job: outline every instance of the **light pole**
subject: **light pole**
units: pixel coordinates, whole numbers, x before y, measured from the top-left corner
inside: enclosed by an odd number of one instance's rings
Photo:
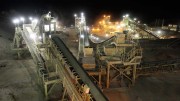
[[[80,62],[83,56],[84,58],[84,51],[85,41],[86,43],[85,39],[87,38],[87,34],[86,25],[84,13],[83,12],[79,15],[81,16],[79,17],[75,14],[74,13],[75,21],[75,28],[78,29],[79,35],[79,50],[78,48],[79,52],[78,54],[79,60]]]
[[[73,26],[77,27],[76,24],[76,22],[77,14],[74,14],[75,20],[75,25]]]

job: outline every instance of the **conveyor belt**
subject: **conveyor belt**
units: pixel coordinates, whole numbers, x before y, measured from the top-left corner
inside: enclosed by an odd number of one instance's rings
[[[138,26],[140,29],[153,36],[158,39],[160,39],[158,36],[150,32],[139,26]]]
[[[53,37],[52,39],[53,41],[57,46],[60,52],[61,51],[63,54],[65,58],[66,56],[67,60],[79,76],[80,78],[83,82],[83,83],[87,84],[90,89],[91,94],[92,94],[94,99],[97,101],[108,101],[108,99],[106,97],[96,85],[90,78],[86,71],[83,68],[78,62],[76,59],[67,47],[59,37]]]
[[[114,36],[110,37],[110,38],[103,41],[104,42],[96,43],[94,42],[89,38],[90,45],[93,46],[99,45],[103,46],[111,43],[112,41],[113,43],[113,41],[116,37],[117,36]]]
[[[140,29],[153,36],[158,39],[161,39],[159,37],[151,32],[148,31],[139,25],[135,23],[131,22],[130,23],[135,25]]]
[[[111,43],[109,42],[113,42],[113,41],[116,37],[117,36],[113,36],[108,39],[100,43],[97,44],[102,45],[104,45],[102,46],[109,44]]]

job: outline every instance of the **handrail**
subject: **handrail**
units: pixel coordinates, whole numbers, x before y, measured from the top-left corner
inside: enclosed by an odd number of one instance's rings
[[[142,56],[141,52],[142,54],[142,50],[141,49],[133,48],[126,54],[126,59],[125,60],[126,62],[130,62],[131,59],[137,56]]]

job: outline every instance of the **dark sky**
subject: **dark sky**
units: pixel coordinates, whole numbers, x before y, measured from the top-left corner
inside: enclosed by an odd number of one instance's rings
[[[51,11],[59,16],[59,19],[63,19],[66,21],[70,21],[67,23],[71,23],[73,20],[73,14],[76,12],[81,12],[83,11],[87,17],[87,20],[89,24],[93,24],[94,20],[95,19],[102,14],[111,14],[113,17],[113,19],[121,19],[123,14],[129,13],[131,17],[135,17],[139,18],[142,22],[147,23],[151,23],[155,22],[156,19],[165,19],[165,22],[172,22],[179,23],[180,15],[180,9],[179,4],[177,1],[173,0],[4,0],[4,2],[1,0],[0,9],[1,13],[1,17],[10,13],[11,17],[23,15],[24,16],[37,15],[35,16],[40,15],[46,12]]]

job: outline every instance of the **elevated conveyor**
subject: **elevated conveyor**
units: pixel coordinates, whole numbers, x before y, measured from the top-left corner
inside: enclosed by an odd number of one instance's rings
[[[66,58],[69,63],[73,68],[76,73],[77,71],[77,73],[84,83],[88,85],[89,88],[90,86],[90,91],[95,99],[97,100],[95,101],[107,101],[107,99],[100,90],[94,83],[90,78],[86,71],[83,68],[78,62],[71,52],[69,50],[65,45],[61,39],[57,37],[53,37],[52,39],[53,41],[57,46],[59,51],[62,52],[63,56],[66,57]]]
[[[32,56],[34,61],[37,66],[38,75],[40,79],[41,83],[44,88],[45,95],[48,101],[48,96],[52,90],[55,84],[62,84],[63,88],[63,92],[59,93],[63,95],[61,100],[82,101],[109,101],[106,97],[93,81],[91,79],[87,73],[79,63],[60,38],[54,36],[52,39],[47,35],[52,33],[50,32],[45,32],[42,34],[48,34],[43,36],[43,38],[39,38],[41,35],[39,28],[40,27],[44,26],[45,25],[40,25],[36,23],[35,25],[31,24],[23,24],[23,27],[17,26],[16,29],[16,33],[19,33],[22,37],[28,49]],[[48,17],[48,22],[52,22],[50,20]],[[65,95],[69,96],[65,98]],[[43,41],[44,37],[45,41]],[[48,15],[50,18],[49,14]],[[53,23],[48,23],[51,24]],[[21,47],[16,47],[19,48]]]
[[[131,25],[132,24],[136,26],[136,27],[148,34],[152,36],[157,39],[160,39],[160,37],[155,34],[151,32],[149,27],[144,28],[143,26],[131,21],[129,21]]]

